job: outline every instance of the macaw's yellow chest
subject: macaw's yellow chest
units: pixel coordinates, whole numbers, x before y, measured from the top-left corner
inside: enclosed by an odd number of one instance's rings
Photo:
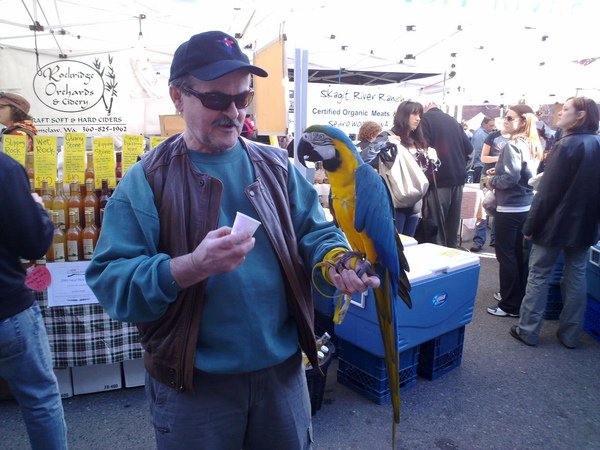
[[[337,196],[334,190],[333,195],[333,206],[337,222],[344,233],[352,249],[366,255],[367,259],[373,264],[376,260],[376,253],[373,244],[371,240],[364,231],[358,232],[355,228],[354,223],[355,205],[353,195],[350,199],[346,196]]]

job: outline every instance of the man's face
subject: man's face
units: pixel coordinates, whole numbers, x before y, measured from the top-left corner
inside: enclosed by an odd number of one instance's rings
[[[171,97],[178,111],[182,114],[186,124],[186,130],[184,134],[184,138],[189,149],[209,153],[221,152],[231,149],[236,143],[242,129],[247,107],[240,109],[232,102],[222,111],[210,109],[203,105],[200,99],[185,93],[176,87],[170,87]],[[246,71],[240,70],[228,74],[215,80],[203,81],[194,78],[185,86],[201,93],[221,93],[229,95],[239,94],[250,89],[250,74]]]
[[[494,120],[490,120],[490,121],[484,124],[483,126],[484,130],[488,132],[488,133],[494,131],[495,127],[495,122]]]

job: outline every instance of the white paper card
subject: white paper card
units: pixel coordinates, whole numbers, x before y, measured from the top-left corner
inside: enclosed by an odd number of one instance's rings
[[[89,261],[79,261],[77,262],[47,263],[47,267],[51,274],[51,283],[47,290],[48,300],[48,307],[65,306],[73,306],[98,303],[97,299],[87,284],[85,278],[85,271],[89,264]]]

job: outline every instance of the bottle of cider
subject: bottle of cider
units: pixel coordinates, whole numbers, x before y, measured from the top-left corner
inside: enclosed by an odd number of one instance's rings
[[[68,202],[68,198],[64,192],[64,185],[62,179],[58,179],[55,184],[55,189],[56,193],[53,199],[52,206],[51,210],[58,212],[59,216],[59,225],[62,230],[65,231],[67,227],[68,212],[69,210]]]
[[[93,214],[94,223],[99,223],[99,201],[98,197],[95,192],[94,187],[94,181],[88,178],[85,183],[86,189],[86,195],[83,200],[84,208],[84,215],[90,212]]]
[[[95,178],[95,172],[93,158],[93,153],[89,152],[91,153],[86,153],[86,157],[87,159],[85,172],[84,179],[87,182],[88,179],[92,179],[94,182]]]
[[[77,212],[77,219],[78,223],[81,223],[83,219],[83,203],[82,199],[80,195],[80,190],[79,185],[77,181],[73,181],[70,185],[70,194],[68,202],[69,212],[69,217],[71,212]],[[70,221],[67,226],[70,227]]]
[[[67,244],[67,261],[78,261],[82,259],[83,249],[82,231],[79,225],[78,218],[78,214],[74,211],[69,211],[69,227],[66,234]]]
[[[54,211],[51,211],[50,214],[54,227],[53,241],[51,246],[48,251],[46,258],[48,262],[65,262],[66,248],[66,238],[58,223],[58,213]]]
[[[26,154],[25,165],[27,173],[27,176],[30,184],[31,190],[31,192],[34,192],[34,182],[35,178],[34,173],[34,153],[32,152],[27,152]]]
[[[85,211],[85,217],[86,221],[85,223],[85,227],[83,230],[83,256],[84,260],[91,260],[96,244],[98,237],[99,231],[94,222],[94,214],[90,211]]]
[[[117,185],[120,181],[122,177],[122,153],[117,151],[116,156],[116,164],[115,169],[116,183]]]
[[[43,180],[42,183],[42,195],[41,197],[45,207],[48,211],[52,210],[53,197],[51,189],[47,180]]]
[[[108,185],[108,181],[107,179],[103,179],[102,181],[102,185],[101,194],[99,201],[100,217],[100,225],[101,223],[103,218],[104,210],[109,199],[111,195]]]

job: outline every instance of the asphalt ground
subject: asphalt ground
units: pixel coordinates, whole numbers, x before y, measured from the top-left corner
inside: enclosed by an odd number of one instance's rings
[[[526,346],[509,336],[509,328],[519,319],[495,317],[486,313],[485,308],[495,304],[493,294],[498,288],[498,266],[492,249],[486,246],[480,254],[481,268],[473,321],[466,326],[461,364],[433,381],[418,377],[416,384],[402,393],[401,421],[397,432],[396,449],[570,449],[600,449],[600,343],[582,332],[579,348],[573,350],[565,349],[556,338],[557,321],[545,321],[539,345],[535,347]],[[154,449],[155,445],[143,388],[139,387],[71,397],[63,400],[71,449]],[[313,418],[315,449],[391,449],[392,416],[391,406],[376,404],[337,382],[338,361],[334,359],[328,370],[322,407]],[[0,406],[0,449],[16,450],[30,448],[18,407],[14,401],[1,401]]]

